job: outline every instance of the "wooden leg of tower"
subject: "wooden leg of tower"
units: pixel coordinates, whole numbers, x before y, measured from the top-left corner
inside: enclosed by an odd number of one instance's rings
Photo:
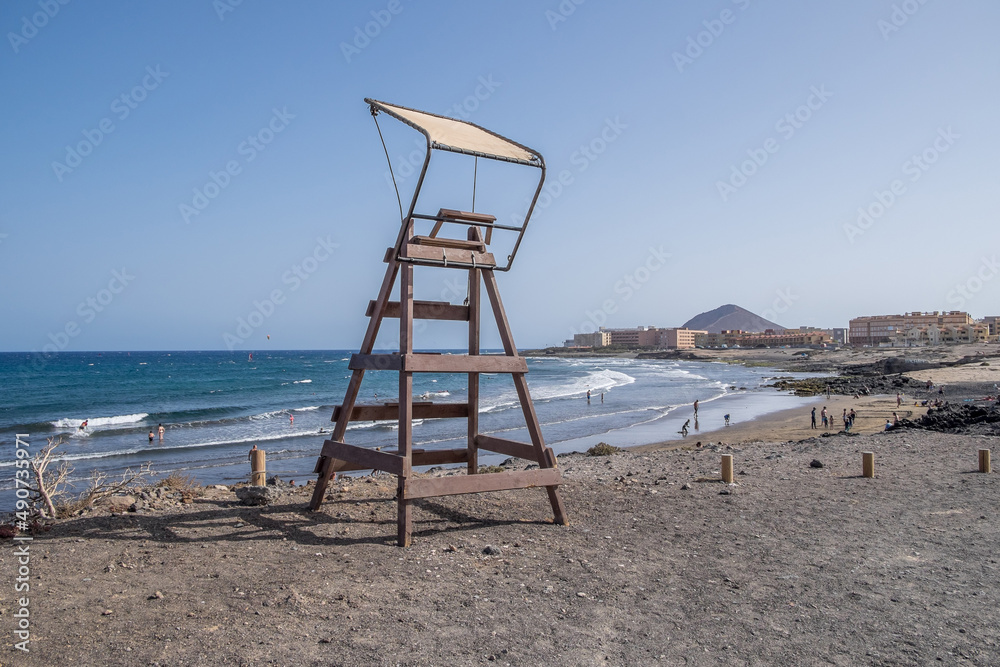
[[[342,442],[357,398],[364,375],[364,370],[355,370],[352,375],[340,414],[331,437],[332,440]],[[328,484],[333,474],[330,470],[329,459],[321,458],[321,466],[309,507],[313,511],[318,510],[323,501]]]
[[[476,437],[479,433],[479,373],[469,373],[467,382],[468,386],[468,457],[467,468],[468,474],[476,474],[478,470],[478,448],[476,444]],[[480,269],[471,269],[469,273],[469,285],[468,290],[469,304],[469,355],[480,355]],[[469,234],[471,239],[479,231],[475,228],[471,228]]]
[[[538,463],[541,468],[556,468],[555,456],[545,446],[539,423],[528,388],[525,374],[515,372],[512,376]],[[494,273],[490,271],[483,271],[483,281],[494,312],[501,341],[507,355],[517,355],[517,350],[499,293]],[[555,523],[566,525],[568,521],[557,486],[547,486],[546,489],[553,511]]]
[[[399,477],[397,488],[397,544],[401,547],[408,547],[411,545],[412,523],[412,512],[411,501],[405,498],[405,477]]]
[[[413,391],[412,372],[399,371],[399,399],[398,453],[404,460],[402,473],[398,479],[398,487],[397,538],[399,546],[409,546],[412,527],[412,512],[411,503],[406,497],[406,482],[411,473],[412,453],[412,395]],[[413,266],[407,263],[400,267],[400,354],[411,354],[413,350]]]
[[[545,447],[538,420],[528,388],[524,374],[517,373],[512,376],[526,422],[530,437],[541,468],[554,468],[558,466],[555,457],[551,450]],[[546,489],[553,512],[555,523],[563,525],[569,524],[557,486],[547,486]]]

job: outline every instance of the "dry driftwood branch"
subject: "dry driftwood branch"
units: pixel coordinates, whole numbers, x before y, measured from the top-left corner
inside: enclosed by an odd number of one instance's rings
[[[137,470],[127,469],[118,478],[110,479],[107,474],[94,470],[91,475],[89,487],[77,504],[80,508],[91,506],[97,500],[133,489],[135,487],[145,485],[153,474],[150,461],[141,465]]]
[[[52,462],[55,450],[65,441],[61,438],[50,437],[46,446],[38,452],[30,464],[35,480],[35,487],[28,487],[33,505],[42,516],[52,518],[56,517],[55,499],[66,493],[67,481],[73,470],[64,460],[52,473],[48,469]]]
[[[96,470],[92,472],[87,490],[73,503],[57,503],[57,499],[67,494],[72,485],[68,480],[74,469],[63,460],[55,470],[50,470],[50,466],[54,461],[57,448],[65,442],[62,438],[49,438],[46,446],[38,452],[30,464],[34,477],[34,486],[29,487],[30,498],[36,512],[46,518],[55,518],[60,514],[66,514],[75,510],[89,507],[97,500],[147,484],[152,473],[150,462],[144,463],[137,470],[127,469],[119,477],[111,478],[105,473]]]

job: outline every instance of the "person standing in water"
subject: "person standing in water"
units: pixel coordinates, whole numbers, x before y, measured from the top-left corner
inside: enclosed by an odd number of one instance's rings
[[[165,429],[161,422],[158,426],[157,432],[158,430],[159,441],[162,442],[164,437]]]
[[[696,398],[693,405],[695,419],[698,415],[698,410],[699,402]]]
[[[154,434],[153,430],[150,430],[148,434],[148,440],[150,445],[152,445],[154,440]]]

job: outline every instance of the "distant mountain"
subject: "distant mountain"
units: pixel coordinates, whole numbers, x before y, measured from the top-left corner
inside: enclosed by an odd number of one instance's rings
[[[699,314],[685,323],[683,327],[696,330],[703,330],[712,333],[718,333],[724,330],[741,330],[749,332],[762,332],[768,329],[779,331],[784,330],[783,326],[767,320],[747,310],[733,304],[727,304],[710,311]]]

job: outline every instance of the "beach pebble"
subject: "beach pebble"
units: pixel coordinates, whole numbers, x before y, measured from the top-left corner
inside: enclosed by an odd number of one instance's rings
[[[690,483],[685,482],[680,488],[683,490],[690,490],[692,487]]]
[[[815,468],[823,468],[824,464],[820,461],[817,459],[813,459],[810,463],[810,467]]]
[[[501,553],[500,549],[492,545],[487,545],[481,552],[487,555],[500,555]]]
[[[152,595],[147,598],[151,600],[156,599],[163,599],[163,595],[161,591],[157,590]]]

